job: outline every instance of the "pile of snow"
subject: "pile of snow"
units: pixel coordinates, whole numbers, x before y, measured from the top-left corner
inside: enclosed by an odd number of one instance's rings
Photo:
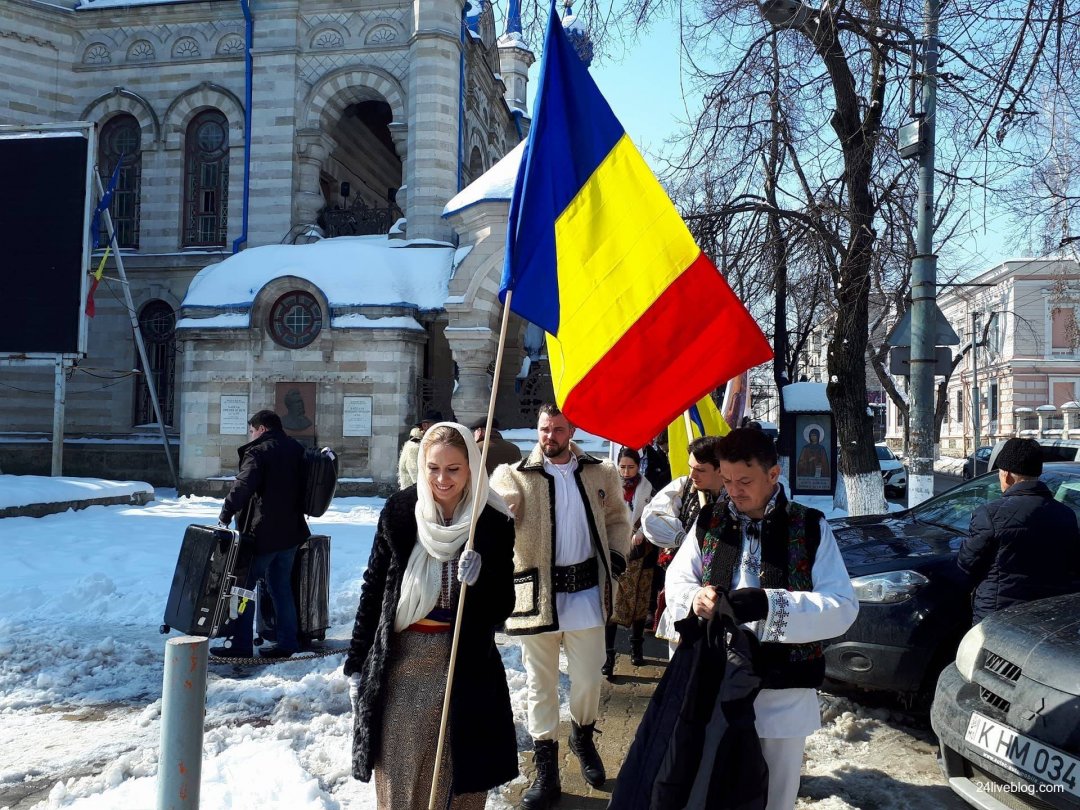
[[[0,475],[0,509],[39,503],[58,503],[134,495],[138,493],[153,494],[153,487],[144,482],[120,481],[72,477],[67,478],[26,475]]]

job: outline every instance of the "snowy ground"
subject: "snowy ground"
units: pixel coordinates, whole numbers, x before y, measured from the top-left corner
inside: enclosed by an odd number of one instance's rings
[[[209,498],[177,498],[174,491],[158,490],[156,501],[144,506],[97,507],[40,518],[0,519],[0,743],[0,808],[141,809],[155,806],[164,638],[157,632],[184,528],[191,523],[213,524],[220,502]],[[346,684],[340,673],[341,657],[267,666],[240,681],[212,673],[208,688],[201,805],[208,810],[349,810],[375,807],[373,787],[356,782],[349,774],[350,717]],[[858,808],[962,807],[943,785],[926,732],[909,729],[904,716],[825,696],[824,728],[810,739],[801,807],[834,810]],[[382,500],[351,497],[337,500],[325,517],[311,521],[314,531],[332,536],[331,637],[347,639]],[[522,748],[528,748],[524,724],[524,675],[517,646],[509,641],[502,646]],[[490,797],[488,808],[507,807],[501,796]]]

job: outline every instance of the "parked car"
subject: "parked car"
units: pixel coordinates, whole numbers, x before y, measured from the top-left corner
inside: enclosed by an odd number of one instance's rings
[[[976,807],[991,810],[1002,808],[1080,808],[1080,594],[1074,594],[1018,605],[991,615],[965,635],[959,647],[955,664],[947,665],[938,682],[931,713],[931,724],[941,744],[942,767],[952,789]]]
[[[884,481],[886,497],[894,497],[905,494],[907,490],[907,471],[905,466],[887,445],[881,443],[874,445]]]
[[[832,680],[857,687],[923,696],[928,702],[940,671],[953,660],[956,648],[971,623],[970,588],[955,563],[956,554],[969,528],[971,515],[978,506],[1002,496],[996,472],[963,483],[908,510],[881,515],[843,518],[830,521],[860,603],[859,616],[845,635],[825,645],[827,676]],[[1048,463],[1041,478],[1061,500],[1080,513],[1080,463]]]
[[[968,456],[963,467],[962,475],[965,480],[969,480],[979,475],[986,473],[989,469],[989,459],[994,448],[991,446],[985,446],[976,449],[973,453]]]
[[[1041,448],[1043,461],[1045,463],[1068,461],[1080,461],[1080,440],[1072,439],[1038,439]],[[996,469],[996,459],[1006,440],[1002,440],[996,443],[991,450],[988,461],[988,470]]]

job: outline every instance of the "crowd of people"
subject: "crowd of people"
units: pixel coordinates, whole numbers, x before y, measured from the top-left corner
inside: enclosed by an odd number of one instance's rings
[[[551,808],[561,797],[559,718],[560,657],[569,679],[570,749],[588,785],[604,786],[609,773],[596,747],[603,678],[614,678],[618,626],[630,628],[630,665],[642,666],[645,631],[668,642],[671,662],[656,689],[612,795],[610,808],[730,807],[792,810],[797,796],[806,737],[821,725],[817,693],[826,673],[822,641],[844,634],[860,609],[830,525],[822,513],[787,498],[773,440],[754,426],[689,442],[689,474],[672,478],[660,447],[622,448],[615,462],[590,455],[574,442],[575,428],[554,403],[539,408],[536,443],[526,456],[484,420],[465,426],[426,411],[401,450],[398,491],[384,505],[366,570],[345,665],[353,711],[353,776],[365,782],[374,777],[378,806],[390,810],[426,807],[438,764],[436,808],[484,808],[487,792],[518,777],[518,748],[506,676],[494,634],[503,630],[519,643],[526,676],[528,734],[532,741],[535,776],[521,798],[524,810]],[[1080,535],[1074,514],[1039,481],[1041,454],[1034,440],[1010,439],[997,458],[1003,498],[976,511],[957,562],[974,588],[974,620],[1016,602],[1069,591],[1075,581],[1044,566],[1065,539],[1077,558],[1058,570],[1080,571]],[[276,413],[261,410],[249,419],[249,443],[240,448],[240,471],[220,513],[221,525],[236,520],[257,542],[248,585],[262,581],[277,613],[277,644],[262,656],[289,657],[298,647],[289,580],[293,553],[309,532],[290,492],[295,491],[302,447],[285,434]],[[251,655],[251,614],[239,617],[219,655]],[[451,670],[448,710],[444,718],[445,687]],[[687,705],[703,713],[690,723]]]

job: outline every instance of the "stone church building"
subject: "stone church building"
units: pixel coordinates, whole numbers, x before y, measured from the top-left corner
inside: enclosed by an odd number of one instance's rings
[[[105,183],[119,161],[121,168],[111,213],[149,363],[142,368],[112,257],[96,295],[87,353],[71,370],[67,380],[64,474],[140,478],[170,484],[146,378],[152,377],[184,491],[219,492],[235,469],[247,413],[275,407],[298,439],[339,450],[343,478],[384,490],[393,482],[399,446],[411,426],[428,407],[465,422],[487,411],[501,312],[497,297],[516,147],[528,133],[527,73],[535,58],[521,37],[520,17],[513,3],[501,36],[488,0],[176,0],[5,0],[0,23],[0,125],[23,126],[81,121],[95,124],[98,171]],[[47,473],[53,408],[53,369],[9,363],[0,366],[0,468],[7,473]],[[546,385],[542,362],[529,365],[525,324],[512,320],[496,410],[504,425],[526,424]]]

